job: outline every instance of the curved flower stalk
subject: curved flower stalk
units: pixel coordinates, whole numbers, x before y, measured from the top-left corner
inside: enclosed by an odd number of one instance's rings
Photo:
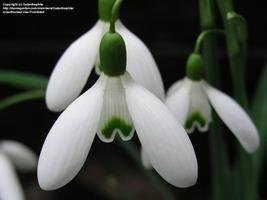
[[[37,159],[36,154],[22,144],[14,141],[5,140],[0,142],[0,200],[23,200],[25,199],[22,188],[20,184],[16,173],[14,167],[22,171],[26,172],[35,170],[37,163]]]
[[[53,111],[62,111],[74,100],[78,97],[84,87],[91,72],[94,66],[96,66],[96,71],[99,72],[98,66],[99,64],[99,57],[98,52],[101,39],[105,32],[108,30],[111,12],[115,0],[99,0],[99,12],[100,18],[94,26],[90,30],[75,41],[67,48],[57,63],[50,78],[47,89],[46,96],[46,102],[49,109]],[[116,31],[121,34],[126,44],[127,56],[127,70],[136,81],[156,95],[162,100],[164,99],[164,88],[162,80],[154,58],[144,43],[124,26],[120,20],[117,20],[116,25]]]
[[[166,181],[175,186],[180,187],[188,187],[196,183],[197,175],[197,162],[194,150],[189,138],[186,132],[183,128],[175,119],[163,102],[146,89],[134,81],[132,77],[126,70],[126,49],[124,41],[122,37],[112,29],[103,36],[100,46],[100,77],[93,87],[79,97],[65,109],[51,129],[44,143],[40,156],[38,166],[38,180],[42,189],[47,190],[52,190],[62,187],[74,178],[80,170],[84,163],[88,154],[96,133],[101,141],[106,142],[112,142],[117,134],[122,140],[127,141],[132,138],[135,130],[145,151],[149,157],[152,165],[155,169]]]
[[[187,65],[187,77],[173,84],[167,92],[166,104],[177,120],[183,124],[189,133],[192,133],[196,127],[199,131],[203,132],[208,130],[209,124],[212,120],[211,115],[211,105],[222,120],[235,136],[247,152],[252,153],[259,147],[259,139],[258,132],[254,124],[248,115],[244,110],[234,99],[211,86],[203,79],[201,73],[203,65],[201,56],[197,54],[192,54],[189,58]]]

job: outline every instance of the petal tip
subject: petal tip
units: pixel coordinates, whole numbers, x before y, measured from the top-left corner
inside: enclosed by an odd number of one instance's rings
[[[50,176],[48,172],[47,174],[45,169],[44,171],[40,166],[38,162],[37,176],[38,182],[38,183],[41,189],[47,191],[55,190],[65,185],[66,184],[59,183],[55,178]]]
[[[50,191],[58,189],[60,187],[55,187],[54,185],[46,184],[46,183],[39,180],[39,179],[38,177],[38,182],[41,189],[45,191]]]
[[[246,144],[243,144],[244,148],[248,153],[252,154],[256,151],[257,151],[260,145],[260,141],[258,132],[257,131],[253,133],[255,134],[251,134],[251,136],[250,140],[247,141],[250,141]]]
[[[46,92],[45,101],[46,105],[49,110],[53,112],[59,112],[63,111],[66,107],[67,106],[62,105],[62,102],[58,101],[55,99],[51,98],[49,94],[47,93]]]
[[[176,179],[178,180],[171,183],[171,184],[177,187],[181,188],[185,188],[193,186],[196,184],[198,177],[198,171],[197,162],[192,169],[192,171],[187,173],[184,173],[182,178],[180,175],[179,179]]]
[[[193,186],[196,184],[198,178],[198,174],[197,171],[193,174],[192,174],[191,178],[188,178],[188,179],[184,181],[183,185],[182,185],[179,187],[185,188]]]

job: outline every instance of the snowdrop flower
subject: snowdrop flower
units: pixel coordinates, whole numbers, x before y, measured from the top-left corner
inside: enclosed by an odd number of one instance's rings
[[[99,57],[98,52],[101,39],[104,34],[108,29],[109,23],[111,16],[111,11],[115,0],[99,0],[99,14],[100,18],[90,31],[84,34],[70,45],[66,50],[57,63],[50,78],[47,89],[46,96],[46,103],[49,109],[53,111],[62,111],[74,100],[78,97],[86,83],[89,76],[94,66],[99,66]],[[117,20],[116,25],[116,29],[122,36],[126,44],[128,58],[127,59],[127,70],[136,81],[156,95],[162,100],[164,99],[164,89],[162,79],[154,59],[148,49],[142,41],[125,27],[120,20]]]
[[[14,168],[15,167],[20,170],[25,172],[32,171],[36,168],[37,160],[36,155],[32,151],[22,144],[17,142],[5,140],[0,142],[0,200],[22,200],[25,198],[20,184]]]
[[[38,180],[42,189],[47,190],[52,190],[62,187],[74,178],[80,170],[85,161],[90,149],[96,133],[102,142],[112,142],[117,134],[122,140],[127,141],[132,138],[135,129],[143,147],[150,159],[151,163],[155,169],[166,181],[175,186],[180,187],[187,187],[192,185],[196,182],[197,176],[197,162],[194,150],[189,138],[183,127],[178,123],[162,101],[147,90],[134,81],[130,74],[126,71],[126,49],[125,44],[121,36],[114,31],[115,27],[111,25],[110,32],[106,33],[101,42],[100,49],[100,67],[101,73],[100,77],[93,87],[83,94],[67,107],[57,120],[51,129],[43,145],[40,156],[38,166]]]
[[[189,133],[192,133],[197,127],[198,131],[204,132],[208,130],[209,124],[212,120],[211,113],[211,105],[218,115],[239,141],[247,152],[252,153],[259,147],[259,138],[257,130],[255,126],[248,115],[238,103],[234,101],[231,97],[223,93],[210,85],[202,78],[203,64],[202,57],[198,54],[191,54],[188,60],[187,67],[187,77],[173,84],[167,92],[166,104],[177,120],[183,124]]]

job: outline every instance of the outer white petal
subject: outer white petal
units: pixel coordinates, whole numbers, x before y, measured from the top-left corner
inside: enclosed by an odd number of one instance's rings
[[[178,91],[183,84],[185,79],[186,78],[182,79],[181,79],[177,81],[173,84],[172,84],[168,90],[166,95],[167,97],[171,95],[177,91],[177,89]]]
[[[5,140],[0,143],[0,150],[4,152],[15,166],[16,167],[20,170],[25,171],[31,171],[35,169],[37,165],[37,157],[35,153],[27,147],[24,145],[20,143],[15,141]]]
[[[192,81],[188,80],[190,79],[185,79],[179,89],[174,92],[169,96],[167,96],[165,103],[166,105],[175,117],[181,124],[185,124],[188,115],[190,104],[190,92]]]
[[[82,90],[95,63],[99,47],[102,34],[103,22],[98,21],[94,27],[70,45],[61,57],[56,65],[48,83],[46,94],[46,103],[49,109],[53,111],[62,111],[79,95]]]
[[[51,129],[43,145],[38,164],[38,180],[42,189],[47,190],[51,190],[59,188],[66,184],[75,177],[83,165],[85,161],[89,151],[96,132],[98,127],[103,101],[104,89],[106,80],[101,76],[97,83],[90,89],[73,102],[60,116]]]
[[[196,183],[198,170],[197,167],[197,162],[194,150],[189,138],[186,132],[181,125],[179,125],[171,113],[163,103],[151,93],[142,87],[134,83],[127,74],[124,78],[124,83],[126,90],[126,98],[129,110],[137,133],[142,145],[150,160],[153,167],[166,181],[178,187],[187,187]]]
[[[259,138],[257,130],[250,118],[240,105],[227,95],[212,87],[207,84],[206,83],[204,87],[206,91],[210,101],[214,108],[217,113],[227,126],[233,133],[237,138],[242,145],[248,153],[253,153],[257,149],[259,145]]]
[[[0,152],[0,199],[3,200],[24,200],[24,195],[17,176],[13,167],[10,160],[4,154]]]
[[[141,159],[143,166],[147,169],[151,169],[152,167],[150,160],[147,154],[144,150],[142,147],[140,151],[141,151]]]
[[[153,93],[162,100],[164,99],[164,88],[162,79],[159,71],[155,61],[151,53],[143,42],[136,36],[132,33],[119,21],[117,23],[117,30],[122,36],[125,41],[127,53],[127,70],[137,82]]]
[[[126,141],[131,139],[134,134],[134,130],[131,118],[128,110],[126,101],[125,96],[125,92],[120,78],[116,77],[117,78],[108,77],[107,80],[105,92],[104,97],[104,102],[102,111],[101,118],[99,125],[98,135],[101,140],[105,142],[112,142],[117,134],[118,133],[122,139]],[[109,135],[109,137],[105,137],[105,134]]]

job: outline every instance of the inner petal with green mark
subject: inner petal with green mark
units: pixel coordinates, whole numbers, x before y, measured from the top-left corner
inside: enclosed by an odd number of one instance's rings
[[[191,81],[190,98],[190,103],[189,110],[187,118],[185,125],[185,127],[188,133],[193,133],[196,127],[200,132],[204,132],[208,130],[209,126],[209,124],[212,120],[211,115],[211,108],[209,103],[208,98],[204,90],[203,89],[203,81]]]
[[[121,81],[120,77],[108,77],[104,98],[104,104],[102,110],[101,117],[97,134],[102,141],[107,142],[112,142],[117,134],[121,137],[121,139],[126,141],[131,139],[133,137],[134,131],[133,125],[128,109],[125,97],[125,92],[123,87]]]
[[[207,131],[208,127],[208,123],[204,116],[201,112],[194,112],[190,114],[187,118],[185,125],[186,130],[190,133],[194,132],[195,128],[196,128],[200,131],[202,132]]]
[[[114,136],[113,135],[117,133],[118,134],[123,138],[127,138],[130,137],[133,130],[133,126],[122,119],[121,119],[118,117],[115,116],[111,118],[102,129],[101,132],[104,138],[110,139]]]

